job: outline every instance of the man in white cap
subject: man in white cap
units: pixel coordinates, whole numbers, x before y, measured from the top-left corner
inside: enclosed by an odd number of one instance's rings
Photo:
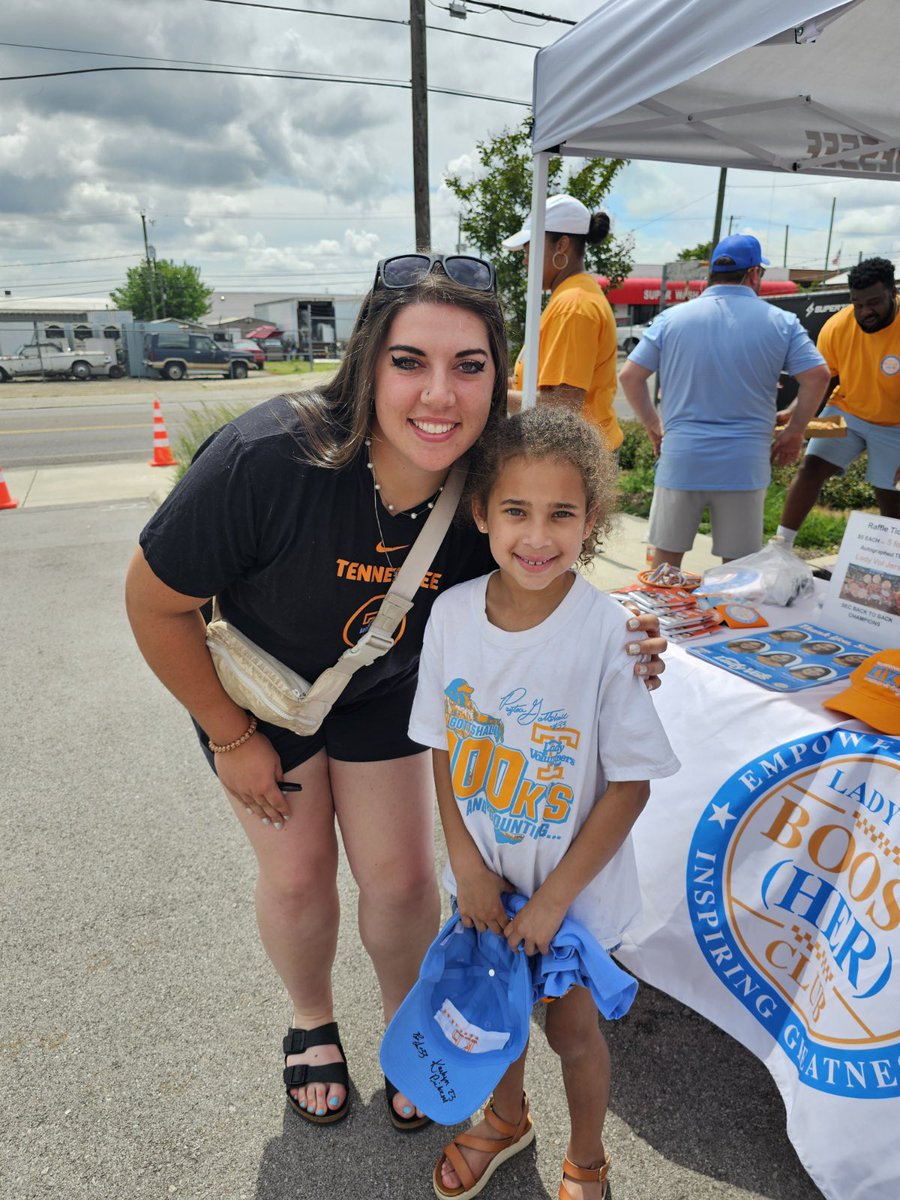
[[[655,319],[620,371],[620,381],[627,399],[644,425],[659,456],[648,537],[655,550],[653,562],[679,564],[691,547],[705,509],[710,511],[714,552],[728,562],[761,549],[764,501],[771,475],[770,462],[785,464],[798,460],[806,424],[816,411],[829,377],[829,370],[796,316],[759,299],[758,293],[766,264],[756,237],[735,234],[722,240],[713,251],[709,271],[710,285],[697,299],[668,309]],[[790,421],[773,440],[778,382],[782,370],[795,376],[800,388]],[[653,373],[659,372],[662,414],[656,412],[646,382]]]
[[[622,434],[613,410],[616,387],[617,342],[615,320],[608,301],[593,275],[585,270],[585,245],[602,243],[610,229],[609,217],[602,212],[592,214],[582,202],[564,193],[547,199],[542,287],[552,294],[541,316],[538,367],[539,401],[568,404],[598,426],[607,448],[614,451],[622,442]],[[510,409],[516,411],[521,401],[524,347],[515,365],[509,393]],[[530,214],[522,229],[501,244],[508,250],[525,249],[525,268],[531,235]]]

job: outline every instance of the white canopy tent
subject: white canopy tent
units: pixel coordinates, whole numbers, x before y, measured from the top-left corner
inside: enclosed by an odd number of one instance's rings
[[[791,173],[900,181],[900,78],[891,59],[900,40],[900,6],[896,0],[856,0],[836,5],[833,0],[609,0],[536,57],[533,90],[535,159],[523,391],[526,398],[536,394],[544,218],[549,154],[584,157],[621,157]]]

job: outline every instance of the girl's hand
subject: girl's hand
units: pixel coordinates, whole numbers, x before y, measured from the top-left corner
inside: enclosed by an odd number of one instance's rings
[[[514,890],[507,880],[491,871],[483,864],[473,870],[460,874],[455,871],[457,884],[457,907],[463,926],[482,932],[489,929],[502,936],[509,919],[501,900],[501,893]]]
[[[661,656],[665,653],[668,645],[667,640],[660,635],[659,620],[655,614],[639,613],[634,609],[630,610],[636,614],[628,619],[627,626],[628,631],[639,631],[644,635],[641,639],[626,643],[627,654],[634,656],[649,656],[646,661],[640,661],[635,664],[634,673],[643,679],[647,688],[652,691],[661,686],[660,676],[667,668]]]
[[[503,933],[510,948],[514,951],[522,950],[526,955],[548,952],[552,941],[559,929],[565,916],[565,910],[552,903],[538,891],[504,928]]]
[[[271,743],[262,733],[257,732],[237,749],[215,755],[216,772],[223,786],[244,805],[248,814],[257,817],[278,831],[290,816],[289,800],[279,789],[282,773],[280,760]]]

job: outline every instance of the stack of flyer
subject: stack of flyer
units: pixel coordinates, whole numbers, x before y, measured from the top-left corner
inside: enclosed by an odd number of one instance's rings
[[[706,636],[719,630],[721,617],[713,610],[701,608],[692,592],[684,589],[675,587],[657,588],[643,584],[634,584],[619,589],[609,594],[621,603],[629,603],[646,612],[657,615],[662,635],[672,642],[683,642]]]

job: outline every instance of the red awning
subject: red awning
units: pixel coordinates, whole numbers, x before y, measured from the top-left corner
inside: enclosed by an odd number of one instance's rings
[[[262,340],[272,337],[278,337],[282,336],[283,332],[278,326],[271,324],[263,324],[245,335],[247,339]]]
[[[609,279],[599,275],[595,277],[602,288],[607,291],[607,297],[611,304],[642,305],[659,305],[662,281],[659,277],[645,277],[631,276],[624,279],[618,287],[609,291]],[[667,281],[667,304],[678,303],[700,294],[707,287],[707,280],[703,278],[686,281],[674,280]],[[787,280],[762,280],[761,294],[770,295],[794,293],[798,290],[796,282]]]

